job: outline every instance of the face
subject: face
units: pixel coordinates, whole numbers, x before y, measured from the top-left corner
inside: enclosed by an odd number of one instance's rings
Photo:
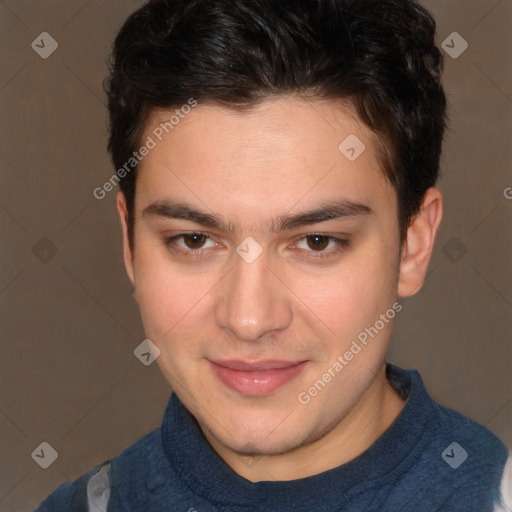
[[[182,402],[196,418],[204,432],[232,451],[268,454],[283,453],[316,440],[349,414],[374,382],[377,371],[383,367],[392,329],[399,274],[399,236],[396,194],[384,176],[372,133],[357,118],[348,105],[332,101],[312,102],[290,98],[268,101],[244,113],[217,106],[200,104],[159,141],[153,131],[173,113],[160,111],[152,115],[143,140],[150,136],[158,143],[141,162],[136,190],[134,254],[128,250],[125,235],[125,257],[147,337],[161,350],[157,363]],[[123,218],[122,194],[119,207]]]

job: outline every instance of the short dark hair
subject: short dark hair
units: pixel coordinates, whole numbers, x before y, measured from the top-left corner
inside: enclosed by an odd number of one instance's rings
[[[346,99],[354,105],[358,115],[375,134],[380,145],[383,170],[397,193],[400,235],[403,242],[410,221],[419,210],[426,191],[437,182],[446,116],[446,99],[441,83],[442,55],[435,43],[435,22],[429,12],[412,0],[150,0],[127,19],[116,38],[112,53],[107,89],[110,120],[110,137],[108,147],[117,170],[125,165],[139,145],[150,114],[154,109],[180,107],[193,98],[199,102],[214,102],[242,110],[257,105],[266,99],[283,95],[295,95],[309,99]],[[133,249],[134,206],[136,183],[136,167],[119,182],[127,202],[130,243]]]

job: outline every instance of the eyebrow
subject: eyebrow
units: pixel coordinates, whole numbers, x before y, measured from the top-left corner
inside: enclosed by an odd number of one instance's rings
[[[280,232],[290,230],[298,227],[315,224],[334,219],[348,219],[366,216],[373,214],[373,210],[364,204],[343,199],[322,202],[311,210],[296,214],[280,216],[271,221],[271,232]],[[233,224],[224,220],[221,216],[208,213],[183,202],[174,202],[167,200],[160,200],[150,205],[143,210],[142,216],[153,216],[171,219],[181,219],[191,221],[209,228],[225,232],[235,232],[236,228]]]

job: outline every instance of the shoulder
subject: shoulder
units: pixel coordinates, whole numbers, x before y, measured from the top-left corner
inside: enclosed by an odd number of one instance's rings
[[[112,471],[116,471],[117,480],[128,482],[131,480],[130,476],[139,468],[143,468],[145,460],[150,460],[158,450],[160,442],[160,428],[152,432],[143,437],[127,448],[115,458],[93,468],[73,482],[66,482],[62,484],[42,502],[35,512],[106,512],[111,493],[113,476]]]
[[[504,468],[504,469],[501,481],[500,494],[500,498],[493,512],[512,512],[512,453],[511,453]]]
[[[444,406],[433,400],[426,389],[419,373],[415,370],[405,370],[389,365],[388,376],[394,388],[403,396],[407,397],[407,421],[420,425],[423,430],[423,445],[427,455],[435,454],[442,459],[451,467],[480,467],[485,466],[496,467],[502,473],[508,454],[505,445],[491,432],[485,427],[477,422],[450,408]]]
[[[112,461],[110,471],[110,484],[112,491],[111,500],[112,510],[124,510],[125,504],[129,504],[131,510],[145,510],[146,505],[162,493],[172,482],[173,471],[162,442],[161,429],[157,429],[144,437],[126,449]]]
[[[484,426],[458,412],[435,403],[430,423],[429,448],[426,462],[437,471],[430,476],[437,481],[436,487],[449,491],[450,497],[445,504],[445,510],[459,510],[462,503],[469,511],[478,510],[491,510],[512,512],[512,508],[496,509],[497,504],[503,501],[503,483],[506,478],[508,451],[504,444]]]
[[[95,509],[89,508],[89,501],[88,494],[91,488],[90,483],[94,484],[97,480],[96,475],[102,475],[109,466],[108,461],[103,464],[92,469],[73,482],[66,482],[62,484],[45,499],[36,510],[35,512],[88,512]],[[95,512],[101,512],[102,508]]]
[[[416,497],[409,497],[418,505],[415,510],[431,510],[479,512],[489,512],[504,498],[503,483],[506,478],[508,451],[504,444],[484,426],[452,409],[442,406],[430,397],[418,372],[391,367],[388,371],[392,385],[399,394],[407,397],[406,405],[396,422],[401,421],[400,436],[395,436],[396,451],[403,451],[402,463],[396,467],[396,475],[400,475],[400,485],[395,485],[393,504],[397,507],[413,489]],[[410,433],[414,438],[414,448],[404,449],[404,442]]]
[[[456,456],[463,457],[475,467],[493,467],[501,474],[504,468],[508,455],[507,449],[500,439],[499,439],[484,426],[452,409],[436,404],[435,412],[432,418],[432,426],[436,431],[436,438],[440,448],[443,448],[442,456],[448,463],[453,451]]]
[[[148,475],[148,472],[153,468],[167,462],[162,443],[161,430],[160,428],[149,433],[121,452],[116,458],[111,461],[111,472],[112,480],[121,482],[136,481],[143,475]]]

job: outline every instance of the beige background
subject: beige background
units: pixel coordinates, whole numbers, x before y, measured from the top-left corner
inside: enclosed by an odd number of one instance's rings
[[[1,171],[0,204],[1,253],[0,286],[2,348],[0,363],[0,428],[1,438],[0,511],[30,512],[60,481],[75,479],[95,465],[114,456],[145,433],[157,427],[170,390],[155,365],[144,367],[132,354],[144,336],[122,263],[121,240],[114,208],[114,191],[100,202],[91,193],[113,173],[106,152],[106,112],[102,83],[106,73],[105,59],[120,22],[142,2],[137,0],[6,0],[0,3],[0,161]],[[437,19],[440,43],[456,30],[470,46],[457,60],[446,55],[445,84],[451,107],[451,128],[447,138],[440,187],[445,196],[445,217],[426,285],[417,297],[404,301],[389,360],[404,367],[420,369],[433,397],[486,425],[512,448],[512,268],[512,200],[505,199],[504,190],[512,185],[511,160],[512,122],[512,0],[426,0]],[[60,456],[47,470],[41,469],[30,456],[43,440],[51,444]],[[44,30],[60,44],[56,52],[44,60],[30,46]]]

